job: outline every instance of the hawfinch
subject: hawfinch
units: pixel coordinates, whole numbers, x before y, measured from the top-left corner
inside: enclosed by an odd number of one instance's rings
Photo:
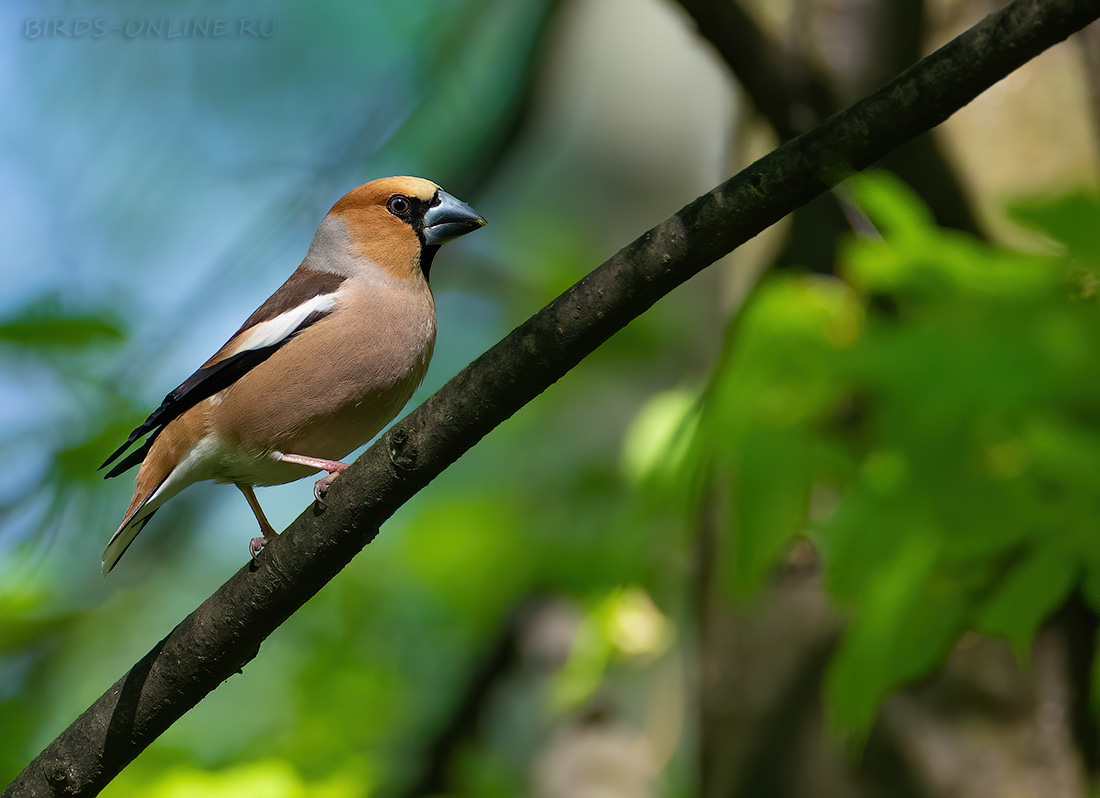
[[[347,466],[339,460],[375,436],[405,405],[426,374],[436,335],[435,308],[427,277],[439,246],[486,224],[477,212],[425,179],[393,176],[373,181],[351,191],[334,205],[320,225],[301,265],[211,358],[166,397],[162,403],[100,467],[107,467],[143,436],[149,436],[105,475],[112,478],[140,463],[134,494],[122,522],[103,552],[102,573],[108,573],[158,508],[186,487],[204,479],[238,486],[258,520],[262,535],[249,543],[253,557],[275,533],[256,499],[253,487],[289,483],[319,470],[328,472],[314,487],[318,499]]]

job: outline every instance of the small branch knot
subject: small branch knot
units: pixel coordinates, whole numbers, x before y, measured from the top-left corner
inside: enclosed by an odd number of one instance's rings
[[[52,759],[44,764],[43,771],[47,781],[50,785],[54,795],[59,796],[75,794],[77,791],[72,788],[71,783],[71,774],[63,761],[58,759]]]
[[[411,439],[407,431],[403,429],[397,429],[391,433],[389,441],[389,457],[395,468],[402,472],[410,472],[416,469],[418,458],[418,453],[416,445]]]

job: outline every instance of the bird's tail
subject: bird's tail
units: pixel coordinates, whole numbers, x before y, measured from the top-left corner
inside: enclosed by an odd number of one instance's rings
[[[142,464],[135,481],[135,491],[120,526],[111,538],[104,552],[102,562],[103,575],[107,575],[151,518],[157,509],[189,483],[185,481],[181,483],[174,468],[166,473],[156,465],[162,460],[158,459],[147,460]]]
[[[158,508],[154,508],[141,515],[140,511],[146,507],[144,502],[128,514],[110,540],[103,554],[102,565],[102,570],[104,577],[111,571],[136,537],[152,517]]]
[[[168,426],[157,436],[141,464],[135,479],[135,490],[121,524],[110,540],[103,554],[102,566],[104,575],[108,574],[158,508],[189,485],[200,479],[208,478],[203,468],[196,468],[196,462],[203,459],[196,454],[197,445],[187,443],[192,430],[175,423]]]

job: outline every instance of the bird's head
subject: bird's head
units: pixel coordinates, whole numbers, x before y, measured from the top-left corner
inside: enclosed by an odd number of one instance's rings
[[[377,179],[352,190],[332,207],[318,231],[308,256],[320,256],[316,262],[327,262],[326,270],[356,269],[355,260],[364,259],[397,278],[427,277],[435,253],[441,245],[483,226],[486,222],[477,212],[430,181],[421,178],[403,176]]]

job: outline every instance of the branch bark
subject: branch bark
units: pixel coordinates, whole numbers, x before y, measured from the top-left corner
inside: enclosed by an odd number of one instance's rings
[[[923,0],[893,0],[888,4],[843,3],[833,12],[855,17],[852,33],[876,40],[862,47],[877,55],[862,58],[846,80],[814,65],[810,53],[812,43],[796,36],[798,43],[784,47],[756,23],[738,0],[678,0],[702,36],[710,43],[763,118],[770,124],[782,142],[794,137],[842,108],[842,97],[874,88],[919,59],[921,52],[924,10]],[[918,136],[888,155],[883,165],[912,185],[930,206],[939,224],[980,235],[980,226],[956,172],[931,134]],[[775,267],[807,267],[817,272],[834,271],[836,242],[851,228],[840,199],[826,194],[795,213],[784,247],[776,257]],[[877,18],[877,24],[859,17]]]
[[[163,731],[255,656],[262,641],[331,579],[376,535],[380,524],[485,435],[542,392],[626,324],[687,279],[856,170],[863,169],[909,139],[933,127],[999,79],[1100,16],[1100,0],[1017,0],[918,63],[869,97],[781,147],[639,237],[489,350],[388,432],[334,483],[324,508],[310,507],[265,549],[258,562],[242,568],[83,713],[10,784],[2,796],[94,796]]]

